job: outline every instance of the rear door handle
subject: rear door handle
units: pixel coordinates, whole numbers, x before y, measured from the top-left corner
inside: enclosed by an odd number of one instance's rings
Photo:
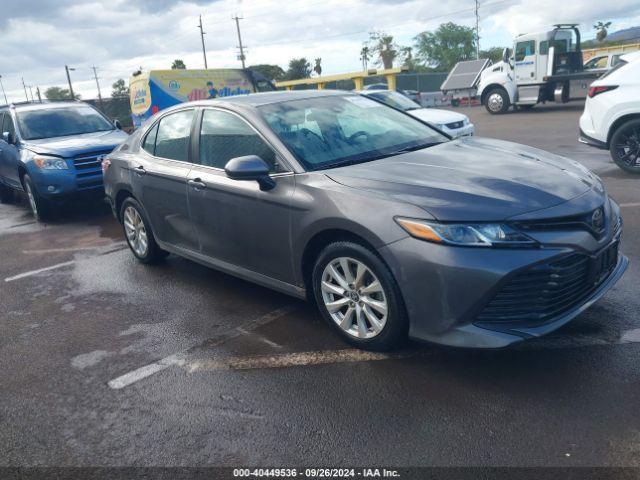
[[[147,173],[144,167],[143,165],[139,166],[134,169],[135,173],[139,176],[142,176],[146,174]]]
[[[206,189],[207,185],[203,182],[202,182],[200,178],[197,178],[192,180],[188,180],[188,185],[189,185],[195,189],[198,190]]]

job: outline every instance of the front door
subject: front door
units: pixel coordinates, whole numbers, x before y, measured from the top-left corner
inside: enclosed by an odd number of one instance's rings
[[[195,109],[188,109],[166,115],[152,128],[144,139],[141,152],[132,166],[132,183],[134,187],[134,194],[141,202],[148,216],[157,239],[175,246],[195,251],[199,249],[198,238],[189,216],[187,181],[189,172],[192,166],[190,160],[190,138]]]
[[[529,40],[527,41],[521,41],[516,43],[515,54],[515,69],[516,83],[519,85],[530,83],[536,83],[536,44],[534,40]]]
[[[16,145],[17,141],[14,123],[9,112],[5,112],[4,116],[0,116],[0,176],[5,184],[15,187],[20,188],[20,180],[18,170],[19,157],[20,153]],[[5,142],[2,135],[8,132],[11,142],[9,143]]]
[[[253,127],[235,113],[218,109],[205,109],[202,114],[198,151],[198,165],[194,165],[189,174],[189,199],[193,223],[197,228],[202,254],[289,283],[293,283],[293,270],[290,249],[290,199],[295,187],[294,175],[286,172],[274,151]],[[225,175],[224,166],[232,158],[246,155],[258,155],[270,165],[277,185],[273,190],[261,191],[257,182],[232,180]]]

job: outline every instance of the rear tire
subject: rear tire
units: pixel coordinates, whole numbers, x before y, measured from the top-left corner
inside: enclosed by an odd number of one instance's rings
[[[487,111],[491,114],[502,114],[508,111],[511,104],[507,92],[502,88],[494,88],[487,93],[484,100],[484,104]]]
[[[323,317],[346,341],[359,348],[371,350],[383,351],[399,346],[406,338],[408,330],[408,321],[399,288],[390,270],[376,254],[361,245],[350,242],[335,242],[324,248],[317,258],[312,275],[312,284],[315,300]]]
[[[610,143],[610,153],[613,160],[620,168],[629,173],[640,175],[640,119],[634,119],[626,122],[619,126],[612,135]]]
[[[31,210],[36,221],[39,222],[45,222],[51,218],[52,216],[53,207],[50,202],[41,197],[37,191],[34,183],[28,174],[25,174],[23,178],[23,184]]]
[[[133,198],[129,197],[122,203],[120,211],[120,217],[127,242],[133,254],[141,263],[148,264],[153,264],[159,262],[169,254],[158,246],[152,231],[151,226],[145,211],[141,205]]]
[[[4,204],[9,203],[13,201],[14,195],[13,189],[7,186],[0,184],[0,203]]]

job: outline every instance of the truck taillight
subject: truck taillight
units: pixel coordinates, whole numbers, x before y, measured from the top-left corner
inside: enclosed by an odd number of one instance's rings
[[[616,86],[593,86],[589,88],[588,95],[591,98],[599,94],[616,89],[618,87]]]
[[[103,175],[106,174],[111,164],[111,161],[107,158],[106,158],[102,160],[101,164]]]

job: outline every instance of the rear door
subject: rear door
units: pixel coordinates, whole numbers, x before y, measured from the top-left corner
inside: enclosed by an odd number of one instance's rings
[[[148,215],[155,235],[161,241],[179,247],[195,251],[199,249],[197,235],[190,220],[187,191],[187,179],[191,166],[191,135],[196,109],[190,108],[171,113],[162,117],[144,137],[140,153],[132,163],[132,183],[134,187],[134,195],[140,200]]]
[[[193,222],[198,232],[202,253],[209,257],[287,282],[293,282],[293,271],[290,250],[290,199],[295,187],[294,177],[286,168],[275,151],[247,121],[235,113],[221,109],[207,108],[202,111],[197,146],[198,162],[189,173],[189,199]],[[277,186],[270,191],[261,191],[256,181],[238,181],[228,178],[223,169],[230,159],[246,155],[258,155],[269,164]]]

